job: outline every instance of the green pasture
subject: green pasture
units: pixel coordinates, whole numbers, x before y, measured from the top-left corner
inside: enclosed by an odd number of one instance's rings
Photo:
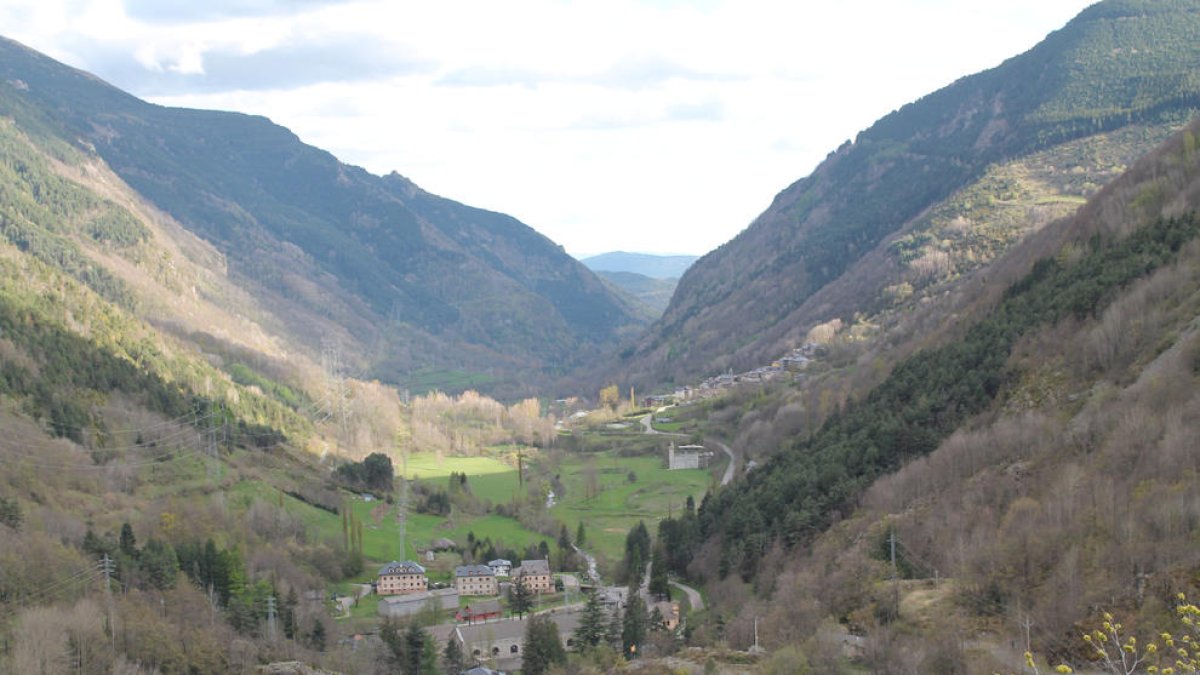
[[[468,532],[474,532],[478,538],[490,537],[493,542],[522,548],[549,538],[524,528],[514,519],[495,515],[445,518],[431,515],[411,513],[406,522],[406,551],[400,555],[397,515],[398,507],[380,500],[365,501],[360,497],[347,493],[347,502],[357,518],[363,523],[363,552],[368,564],[363,577],[368,580],[374,573],[373,566],[393,560],[410,559],[426,564],[425,558],[418,556],[416,547],[425,547],[435,539],[445,538],[464,543]],[[343,541],[342,517],[314,507],[288,495],[282,495],[284,510],[301,520],[316,539],[339,544]],[[244,481],[230,489],[231,499],[247,508],[255,498],[276,505],[282,496],[278,490],[262,482]],[[435,562],[428,565],[431,579],[445,581],[449,580],[454,566],[461,563],[455,554],[439,554]]]
[[[584,523],[587,541],[585,548],[602,554],[610,560],[616,560],[623,556],[625,535],[640,521],[644,521],[653,534],[657,522],[671,513],[679,513],[684,507],[687,496],[692,495],[698,505],[711,481],[709,470],[690,470],[668,471],[662,458],[657,456],[621,457],[611,451],[584,455],[572,455],[560,466],[560,475],[567,492],[551,510],[551,514],[567,524],[573,536],[580,521]],[[630,471],[636,480],[629,481]]]
[[[471,492],[481,500],[488,500],[494,503],[509,502],[518,492],[518,479],[516,467],[493,457],[439,457],[432,453],[413,453],[408,457],[406,469],[408,477],[436,484],[453,472],[466,474]],[[446,483],[441,481],[442,487]]]

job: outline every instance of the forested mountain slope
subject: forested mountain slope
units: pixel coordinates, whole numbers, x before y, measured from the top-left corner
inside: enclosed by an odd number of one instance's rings
[[[553,376],[599,352],[636,323],[629,308],[584,267],[543,236],[511,217],[470,207],[425,192],[397,173],[379,178],[303,143],[287,130],[263,118],[231,113],[166,108],[147,104],[88,75],[66,67],[11,41],[0,40],[0,112],[27,134],[94,153],[138,193],[223,254],[228,274],[272,314],[266,321],[312,355],[325,343],[342,343],[347,361],[356,372],[405,385],[450,387],[467,383],[513,391]]]
[[[685,274],[666,313],[613,369],[646,374],[643,379],[681,382],[730,368],[739,370],[763,364],[796,344],[815,323],[872,311],[889,299],[884,290],[908,282],[903,252],[889,248],[894,238],[917,226],[918,220],[960,190],[985,178],[990,167],[1132,125],[1153,130],[1138,148],[1143,153],[1162,137],[1161,127],[1181,124],[1200,103],[1200,7],[1189,1],[1108,0],[1093,6],[1031,50],[990,70],[962,79],[887,116],[830,155],[811,175],[786,188],[754,223],[734,239],[701,259]],[[976,234],[965,218],[958,231]],[[1003,189],[990,198],[1005,200]],[[936,269],[940,258],[927,261]]]
[[[1112,611],[1143,644],[1171,626],[1176,593],[1196,597],[1200,558],[1193,543],[1200,516],[1200,487],[1194,450],[1200,358],[1200,120],[1142,160],[1082,207],[1074,217],[1047,225],[929,305],[943,319],[929,335],[904,335],[891,347],[867,348],[838,374],[801,387],[836,388],[835,378],[879,383],[855,392],[819,426],[794,437],[769,460],[661,531],[664,548],[676,569],[705,580],[736,644],[748,644],[758,616],[769,648],[798,644],[820,672],[835,672],[840,659],[828,636],[849,632],[865,637],[861,658],[874,670],[903,673],[966,673],[1006,671],[1022,660],[1017,643],[1083,670],[1094,655],[1077,636]],[[761,396],[742,399],[748,425]],[[889,565],[895,540],[897,567]]]

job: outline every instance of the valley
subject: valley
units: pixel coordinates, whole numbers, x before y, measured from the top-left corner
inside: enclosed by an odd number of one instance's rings
[[[800,673],[1191,672],[1196,656],[1170,647],[1196,642],[1200,565],[1200,119],[1200,11],[1191,0],[1104,0],[1025,53],[899,108],[832,153],[733,240],[700,258],[609,254],[582,263],[517,219],[428,193],[398,174],[377,176],[338,160],[262,117],[152,105],[10,40],[0,40],[0,630],[0,673],[461,673],[474,666],[530,673]]]

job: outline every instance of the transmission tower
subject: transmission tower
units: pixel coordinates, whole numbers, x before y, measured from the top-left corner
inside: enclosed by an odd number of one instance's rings
[[[322,361],[325,373],[327,390],[326,400],[329,406],[329,416],[336,420],[338,431],[338,448],[339,454],[348,441],[348,391],[339,346],[332,342],[325,342],[322,348]]]

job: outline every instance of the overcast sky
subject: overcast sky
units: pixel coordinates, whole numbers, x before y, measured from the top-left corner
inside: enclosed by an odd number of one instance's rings
[[[436,0],[3,0],[0,16],[4,34],[156,103],[259,113],[293,130],[305,141],[376,173],[400,172],[427,190],[465,203],[514,215],[579,256],[613,250],[702,254],[730,239],[766,208],[775,194],[808,173],[836,146],[902,104],[1026,50],[1089,4],[1089,0],[845,0],[834,2],[735,0]]]

